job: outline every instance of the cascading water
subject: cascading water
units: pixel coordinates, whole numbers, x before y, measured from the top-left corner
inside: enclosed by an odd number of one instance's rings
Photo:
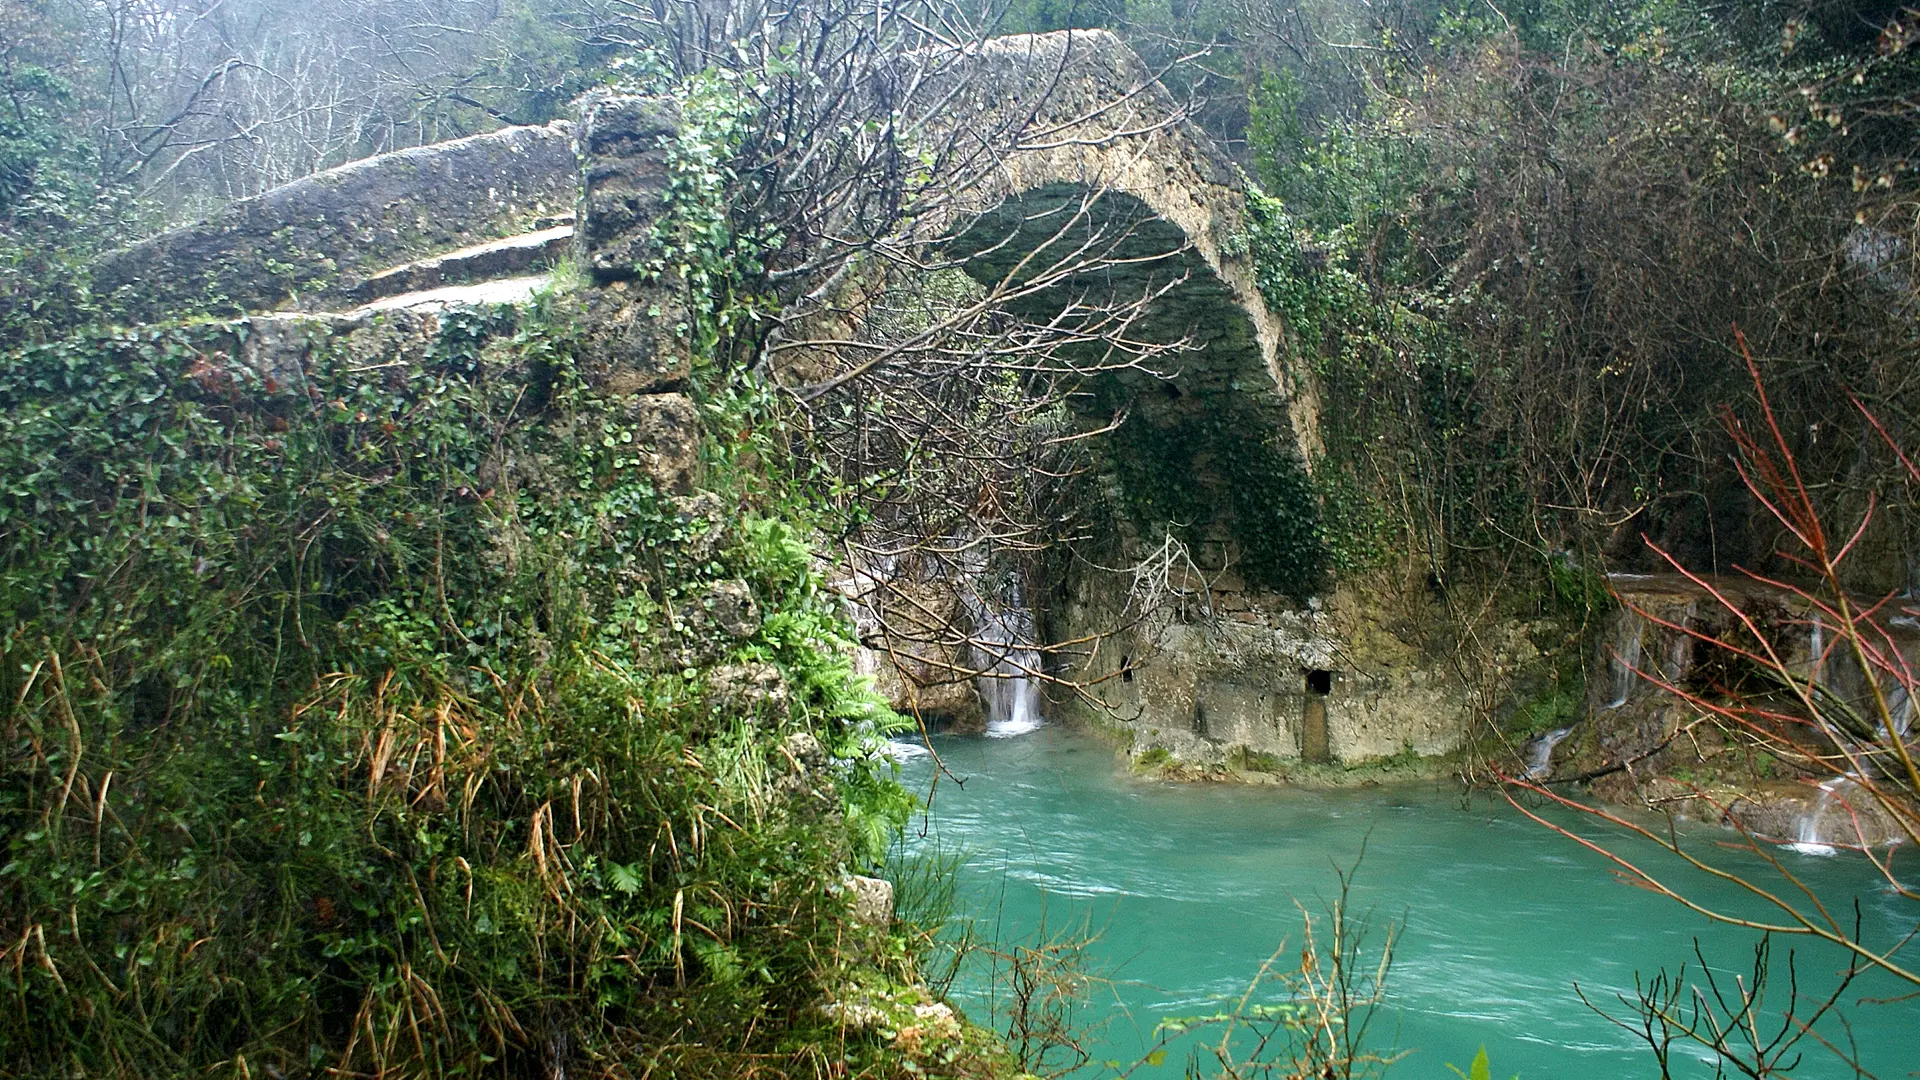
[[[1799,818],[1796,841],[1785,846],[1797,852],[1810,855],[1831,856],[1837,853],[1836,838],[1827,834],[1828,821],[1837,798],[1835,793],[1854,780],[1848,776],[1838,776],[1823,782],[1819,787],[1820,793],[1812,810]]]
[[[1686,679],[1691,670],[1694,639],[1685,633],[1667,631],[1666,668],[1662,674],[1671,685],[1680,686]],[[1696,620],[1697,610],[1696,604],[1689,602],[1674,621],[1683,626],[1690,625]]]
[[[975,627],[974,636],[975,666],[982,672],[974,679],[984,705],[988,737],[1009,737],[1033,731],[1043,723],[1039,684],[1030,676],[1040,670],[1041,657],[1034,645],[1036,639],[1034,621],[1017,584],[1007,590],[1006,603],[998,608],[978,599],[972,603]]]
[[[1881,738],[1895,737],[1903,739],[1907,738],[1912,727],[1912,722],[1915,705],[1913,696],[1904,686],[1895,686],[1887,692],[1887,708],[1893,722],[1893,731],[1889,733],[1884,723],[1876,725],[1876,735]]]
[[[1613,686],[1613,698],[1603,707],[1609,711],[1626,705],[1637,677],[1635,671],[1640,665],[1643,639],[1647,622],[1638,614],[1630,609],[1616,612],[1609,655],[1610,670]]]
[[[1573,730],[1571,726],[1551,730],[1537,737],[1527,745],[1527,765],[1524,778],[1530,780],[1539,780],[1547,778],[1552,772],[1551,757],[1553,748],[1570,735]]]

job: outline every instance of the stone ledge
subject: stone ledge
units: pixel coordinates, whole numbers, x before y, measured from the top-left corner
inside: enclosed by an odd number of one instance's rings
[[[528,275],[551,267],[569,251],[573,229],[570,223],[472,246],[377,273],[338,293],[339,298],[354,304],[365,305],[391,297],[450,286]]]
[[[229,314],[299,306],[300,300],[355,286],[360,278],[406,261],[528,231],[538,222],[572,212],[577,177],[570,123],[560,122],[544,127],[519,127],[378,156],[328,170],[227,206],[200,222],[159,235],[102,257],[93,267],[94,286],[101,295],[117,294],[121,317],[136,321],[155,321],[200,310]]]

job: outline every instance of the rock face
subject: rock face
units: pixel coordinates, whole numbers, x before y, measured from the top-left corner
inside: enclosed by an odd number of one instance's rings
[[[552,265],[571,245],[572,226],[562,225],[500,240],[496,240],[416,261],[364,278],[356,284],[336,291],[342,300],[363,305],[387,298],[475,281],[491,281],[531,273]]]
[[[1254,775],[1291,773],[1301,764],[1359,765],[1404,757],[1444,755],[1461,745],[1484,687],[1467,685],[1448,660],[1408,627],[1420,624],[1419,612],[1395,612],[1379,592],[1343,587],[1305,604],[1247,588],[1230,572],[1174,578],[1185,595],[1102,642],[1100,648],[1065,665],[1060,674],[1089,688],[1090,694],[1053,693],[1049,709],[1117,735],[1135,761]],[[1050,637],[1066,640],[1094,626],[1115,625],[1130,598],[1113,578],[1082,574],[1049,606]],[[1496,648],[1485,677],[1508,684],[1532,657],[1526,626],[1518,626]]]
[[[632,422],[636,443],[648,447],[643,464],[657,489],[667,493],[683,495],[693,491],[698,465],[699,429],[697,408],[686,394],[669,392],[637,395],[628,399],[626,410]]]
[[[853,874],[847,881],[847,888],[851,892],[854,918],[861,923],[871,926],[884,928],[890,924],[894,909],[894,885],[887,880]]]
[[[935,730],[978,733],[987,724],[982,701],[966,671],[971,669],[964,647],[969,621],[960,596],[949,582],[896,579],[882,584],[872,573],[860,572],[842,578],[834,585],[849,602],[860,646],[854,659],[857,672],[873,679],[875,688],[897,712]],[[894,629],[890,640],[883,631],[883,626]],[[884,619],[874,605],[885,605]]]
[[[384,155],[328,170],[233,204],[197,224],[157,236],[103,258],[94,268],[95,286],[103,295],[126,289],[125,312],[131,318],[152,321],[191,307],[225,312],[269,310],[354,287],[360,279],[406,260],[531,231],[542,221],[571,214],[577,188],[570,125],[559,123],[545,127],[520,127]]]
[[[1736,661],[1731,648],[1776,656],[1792,678],[1810,683],[1830,716],[1873,717],[1873,684],[1802,595],[1743,577],[1703,576],[1698,582],[1670,574],[1614,574],[1609,583],[1625,606],[1611,613],[1589,664],[1587,720],[1576,728],[1559,775],[1598,774],[1591,791],[1608,801],[1645,804],[1697,819],[1739,827],[1763,841],[1824,847],[1874,847],[1905,838],[1899,824],[1854,777],[1837,775],[1851,766],[1826,739],[1805,728],[1794,737],[1831,755],[1826,765],[1809,769],[1795,755],[1779,761],[1754,749],[1755,738],[1729,734],[1703,718],[1703,711],[1665,686],[1711,701],[1723,700],[1726,685],[1747,686],[1750,694],[1765,695],[1767,686]],[[1910,666],[1920,659],[1920,628],[1898,603],[1880,606],[1870,621],[1874,646]],[[1913,701],[1883,672],[1879,679],[1896,730],[1912,742]],[[1749,702],[1796,715],[1791,698],[1769,702],[1762,695]],[[1755,632],[1769,644],[1760,649]]]
[[[677,292],[619,279],[603,289],[581,290],[564,299],[585,333],[578,361],[584,376],[615,394],[644,394],[683,389],[691,375],[691,354],[687,346],[690,332],[682,298]]]
[[[339,349],[348,357],[387,357],[414,364],[424,358],[439,332],[440,321],[437,313],[398,310],[340,315],[269,314],[202,324],[194,329],[209,364],[217,369],[231,363],[247,369],[272,393],[305,397],[310,365],[324,350]]]

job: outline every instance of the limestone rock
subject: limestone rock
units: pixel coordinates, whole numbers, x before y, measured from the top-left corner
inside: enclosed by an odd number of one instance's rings
[[[589,383],[613,396],[655,393],[683,388],[691,376],[691,354],[686,345],[688,317],[675,291],[666,288],[632,287],[631,283],[617,282],[615,288],[583,290],[564,299],[568,315],[581,327],[582,337],[578,351],[582,373]]]
[[[572,225],[564,224],[541,230],[471,246],[407,263],[378,273],[337,290],[341,302],[358,306],[376,305],[390,298],[402,298],[411,294],[432,293],[457,296],[461,293],[449,287],[476,282],[494,283],[497,289],[506,285],[505,278],[544,282],[543,273],[571,248]],[[378,306],[414,306],[402,301]]]
[[[574,245],[578,259],[599,281],[636,277],[656,253],[652,227],[664,211],[667,174],[666,145],[678,125],[677,105],[670,100],[609,91],[585,97],[581,104],[577,149],[583,170]]]
[[[884,928],[891,924],[894,908],[894,890],[892,882],[882,879],[851,874],[845,883],[845,887],[851,895],[854,920],[869,926]]]
[[[266,385],[277,387],[295,387],[305,384],[306,366],[315,342],[331,336],[332,327],[297,317],[265,316],[236,321],[232,326],[239,340],[238,357],[241,364]]]
[[[786,715],[790,698],[788,687],[779,669],[770,664],[727,664],[712,669],[708,677],[708,699],[715,706],[737,716],[778,719]]]
[[[892,651],[861,646],[855,650],[855,673],[872,678],[875,691],[897,712],[906,717],[919,719],[953,732],[967,733],[985,731],[986,719],[982,702],[970,679],[954,673],[964,668],[949,650],[938,650],[945,658],[931,661],[913,651],[927,646],[898,643]]]
[[[795,732],[787,736],[782,743],[783,751],[796,771],[801,773],[821,771],[827,768],[831,760],[824,747],[814,735],[806,732]]]
[[[643,467],[658,489],[665,493],[685,495],[692,490],[698,463],[699,428],[697,410],[691,399],[680,392],[637,396],[628,400],[625,412],[634,429],[635,445],[642,448]]]
[[[719,498],[711,492],[699,492],[691,495],[675,496],[670,499],[677,521],[686,528],[683,544],[688,559],[695,563],[705,563],[715,558],[727,541],[728,531],[724,517],[725,509]]]
[[[744,580],[734,579],[715,583],[708,591],[703,603],[707,614],[717,628],[732,638],[745,638],[757,632],[761,624],[761,615],[748,585]]]

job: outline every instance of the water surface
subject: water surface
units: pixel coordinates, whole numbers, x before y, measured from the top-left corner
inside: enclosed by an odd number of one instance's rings
[[[1366,846],[1353,894],[1355,908],[1405,924],[1389,987],[1394,1011],[1380,1022],[1381,1041],[1413,1050],[1389,1075],[1450,1078],[1445,1063],[1465,1065],[1484,1043],[1498,1076],[1538,1080],[1608,1080],[1659,1074],[1644,1045],[1582,1004],[1573,987],[1626,1016],[1614,994],[1632,991],[1636,975],[1691,959],[1695,937],[1716,967],[1728,972],[1751,968],[1753,932],[1708,921],[1663,898],[1616,881],[1602,858],[1520,816],[1502,801],[1468,800],[1446,784],[1423,784],[1336,791],[1166,783],[1129,776],[1104,744],[1056,726],[1014,738],[936,737],[932,745],[961,784],[943,776],[912,843],[968,852],[960,884],[969,910],[987,933],[1005,941],[1087,920],[1099,932],[1094,961],[1115,982],[1093,1008],[1105,1023],[1096,1058],[1136,1061],[1159,1017],[1202,1013],[1240,991],[1282,940],[1299,941],[1298,901],[1314,908],[1336,888],[1335,867],[1351,867]],[[1920,1002],[1851,1007],[1848,1016],[1868,1064],[1883,1080],[1920,1074]],[[1900,927],[1901,905],[1863,859],[1786,855],[1827,900],[1860,899],[1868,937],[1884,939]],[[1826,989],[1839,962],[1816,944],[1799,942],[1802,991]],[[925,793],[935,772],[925,751],[907,756],[902,776]],[[978,972],[962,978],[956,995],[976,1016],[985,1014],[984,987]],[[1812,1047],[1795,1077],[1852,1076]],[[1687,879],[1709,900],[1740,907],[1745,899],[1698,877]],[[1886,978],[1856,981],[1852,997],[1897,995],[1898,984]]]

